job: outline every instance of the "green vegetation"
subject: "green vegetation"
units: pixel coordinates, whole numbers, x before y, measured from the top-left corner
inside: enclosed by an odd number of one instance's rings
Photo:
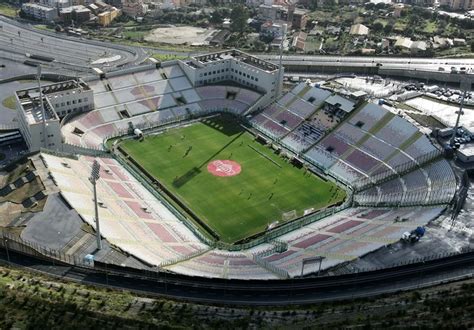
[[[16,17],[18,10],[18,9],[8,4],[4,3],[0,3],[0,14],[3,15],[11,17]]]
[[[13,95],[6,98],[2,101],[2,105],[7,108],[13,110],[17,109],[16,108],[16,104],[15,95],[14,97]]]
[[[50,31],[54,31],[54,27],[49,26],[47,25],[41,24],[38,24],[34,25],[34,28],[41,30]]]
[[[256,307],[216,306],[145,297],[128,292],[94,287],[82,284],[64,281],[42,274],[0,266],[0,329],[7,329],[187,329],[246,329],[250,328],[271,329],[305,328],[310,329],[338,329],[343,328],[380,329],[404,328],[409,323],[411,327],[422,328],[454,328],[471,329],[474,323],[474,279],[419,290],[367,298],[299,306],[269,307]]]
[[[145,37],[148,33],[148,31],[143,31],[132,29],[128,30],[124,30],[122,33],[125,39],[135,41],[139,41],[139,42],[143,41]]]
[[[160,134],[146,137],[144,141],[128,140],[122,144],[123,149],[150,173],[164,184],[167,188],[204,221],[220,236],[221,240],[230,243],[241,240],[265,230],[267,225],[275,221],[284,221],[283,214],[295,211],[297,216],[302,216],[304,211],[312,208],[316,210],[341,202],[345,197],[345,192],[333,183],[325,181],[305,170],[296,168],[264,146],[255,141],[251,135],[240,127],[232,117],[223,116],[205,120],[199,123]],[[230,159],[239,163],[242,167],[241,173],[231,177],[217,177],[208,172],[207,166],[211,161]]]
[[[162,61],[179,60],[186,59],[187,57],[182,55],[170,54],[156,53],[151,56],[152,57],[158,60]]]

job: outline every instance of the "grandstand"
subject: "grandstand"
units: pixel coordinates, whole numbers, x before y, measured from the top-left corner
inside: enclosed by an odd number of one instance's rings
[[[95,106],[94,110],[73,118],[64,125],[61,130],[66,143],[87,148],[103,148],[102,141],[111,137],[126,134],[131,124],[135,128],[145,129],[158,126],[168,123],[181,121],[191,118],[198,117],[217,110],[225,110],[239,115],[243,113],[263,95],[248,89],[229,85],[193,87],[179,65],[174,65],[158,69],[153,68],[149,70],[93,81],[88,84],[94,92],[95,98]]]
[[[161,126],[172,123],[176,126],[216,113],[230,113],[249,124],[249,130],[254,137],[264,137],[292,160],[297,159],[309,170],[346,188],[350,198],[337,207],[306,214],[292,222],[269,230],[260,237],[238,244],[225,244],[201,233],[198,228],[164,198],[136,169],[116,155],[97,152],[97,157],[81,155],[71,156],[40,152],[41,164],[35,162],[36,170],[48,173],[60,195],[79,215],[84,222],[95,228],[92,188],[88,179],[94,158],[101,164],[101,178],[98,182],[99,210],[102,236],[113,246],[128,253],[148,265],[187,275],[233,279],[285,279],[301,275],[303,260],[309,257],[322,256],[322,270],[357,258],[399,240],[403,233],[426,224],[440,215],[451,201],[457,188],[456,177],[449,163],[425,135],[403,118],[376,104],[336,94],[332,91],[306,83],[300,83],[287,93],[276,98],[272,79],[277,79],[278,67],[238,52],[233,51],[200,56],[189,60],[164,63],[161,67],[130,69],[87,82],[94,95],[95,109],[75,116],[66,116],[62,123],[61,131],[66,145],[78,147],[78,150],[107,149],[103,142],[112,137],[128,136],[131,128],[141,128],[146,134],[161,131]],[[256,69],[265,73],[265,86],[260,84]],[[304,269],[303,276],[316,271],[309,267]],[[246,66],[239,74],[239,65]]]

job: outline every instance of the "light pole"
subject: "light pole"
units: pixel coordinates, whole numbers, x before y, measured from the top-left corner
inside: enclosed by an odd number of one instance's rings
[[[99,223],[98,204],[97,198],[96,183],[97,181],[100,177],[100,164],[96,161],[98,160],[94,160],[92,167],[91,176],[89,179],[93,186],[94,200],[95,216],[96,228],[97,248],[99,251],[102,247],[101,242],[100,227]]]
[[[6,251],[8,263],[9,265],[11,264],[10,259],[8,245],[8,239],[4,236],[4,232],[3,235],[3,239]]]

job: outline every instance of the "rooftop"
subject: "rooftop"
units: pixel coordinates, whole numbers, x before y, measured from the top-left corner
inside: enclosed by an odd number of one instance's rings
[[[193,57],[193,59],[201,64],[206,65],[210,63],[222,61],[227,60],[234,60],[242,62],[253,66],[259,69],[271,72],[278,70],[278,66],[270,62],[262,60],[257,57],[248,54],[234,49],[232,50],[224,51],[203,55]]]
[[[43,117],[38,87],[33,87],[31,88],[17,91],[16,95],[20,103],[22,109],[29,123],[34,124],[42,121]],[[66,91],[87,90],[91,90],[86,84],[81,81],[70,80],[70,81],[61,82],[44,86],[40,86],[43,94],[43,102],[45,113],[45,120],[57,120],[58,118],[48,98],[49,95]]]
[[[43,112],[41,105],[39,94],[38,92],[32,92],[18,91],[17,94],[22,109],[29,124],[41,123],[43,120],[48,121],[55,120],[59,120],[56,114],[53,110],[51,105],[48,99],[43,95],[44,117]]]
[[[332,95],[325,100],[325,102],[331,105],[338,105],[338,107],[342,110],[347,113],[350,113],[354,108],[355,103],[342,97],[338,95]]]

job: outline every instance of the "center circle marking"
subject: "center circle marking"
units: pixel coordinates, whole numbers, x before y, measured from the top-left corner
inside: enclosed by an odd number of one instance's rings
[[[208,162],[207,168],[208,172],[215,176],[223,177],[227,177],[234,176],[240,174],[241,170],[241,165],[238,163],[232,160],[215,160],[209,163]]]

